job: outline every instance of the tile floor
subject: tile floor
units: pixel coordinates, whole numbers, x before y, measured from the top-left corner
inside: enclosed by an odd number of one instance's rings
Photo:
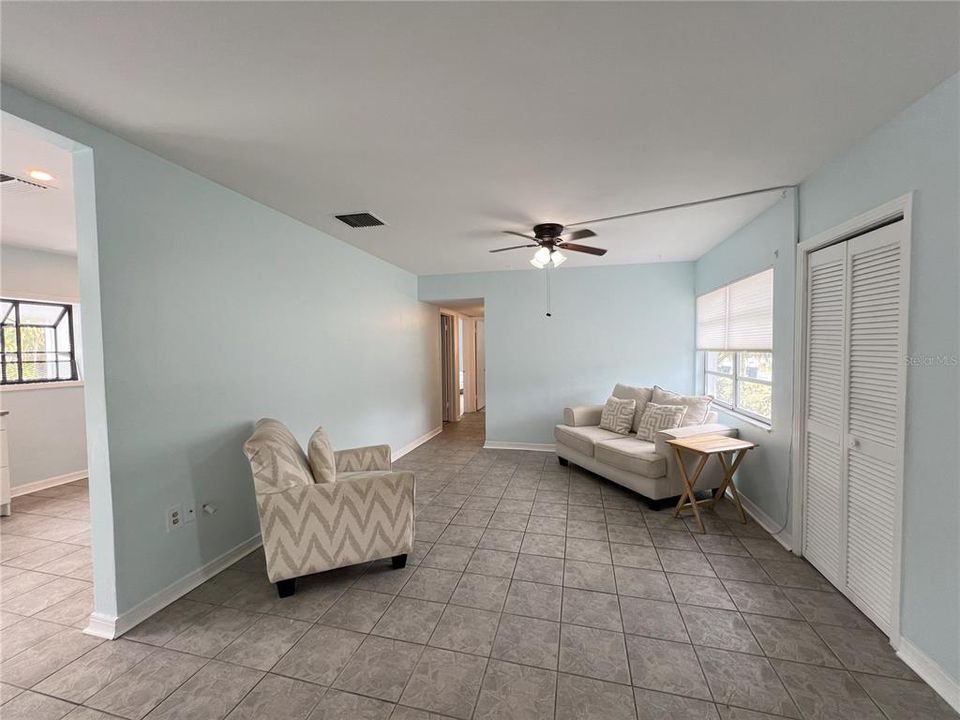
[[[91,600],[83,487],[70,486],[16,500],[14,517],[3,521],[2,715],[4,720],[209,719],[281,718],[285,720],[475,718],[645,720],[668,718],[755,720],[766,718],[956,718],[955,714],[895,656],[880,633],[807,564],[786,552],[756,524],[741,525],[726,506],[708,520],[707,534],[693,534],[685,521],[646,508],[636,497],[594,476],[560,467],[552,454],[482,450],[483,416],[476,413],[396,463],[418,472],[417,544],[406,569],[393,571],[386,560],[301,580],[296,596],[280,601],[264,576],[262,553],[255,552],[114,642],[103,642],[80,633]]]

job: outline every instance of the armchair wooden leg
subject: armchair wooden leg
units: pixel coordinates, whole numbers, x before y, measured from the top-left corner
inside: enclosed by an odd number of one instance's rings
[[[392,565],[393,569],[400,569],[406,567],[407,558],[407,554],[400,554],[402,555],[392,556]]]
[[[276,583],[278,594],[280,598],[285,598],[294,595],[296,586],[296,578],[283,580]]]
[[[569,461],[565,458],[561,457],[558,457],[559,464],[564,467],[568,466],[569,465]]]

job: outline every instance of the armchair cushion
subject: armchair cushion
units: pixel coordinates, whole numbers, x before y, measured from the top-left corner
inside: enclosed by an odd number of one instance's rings
[[[257,422],[254,433],[244,444],[244,451],[251,465],[256,495],[284,492],[293,488],[313,485],[314,481],[307,459],[295,437],[283,424],[274,419],[264,418]]]
[[[318,427],[311,437],[308,444],[308,457],[315,482],[320,483],[327,483],[336,481],[336,460],[327,433],[323,427]]]
[[[295,487],[283,492],[257,496],[269,580],[273,582],[410,552],[413,548],[415,479],[412,472],[347,472],[337,477],[337,482]]]
[[[392,469],[390,445],[375,445],[341,450],[334,453],[337,474],[348,472],[374,471],[383,470],[388,471]]]
[[[642,475],[649,478],[658,478],[666,474],[666,461],[664,457],[656,453],[654,443],[645,441],[632,437],[616,439],[599,442],[595,447],[595,456],[598,461],[622,470]]]
[[[617,439],[624,437],[616,432],[602,429],[597,426],[589,426],[577,427],[565,425],[556,425],[555,430],[555,439],[560,443],[590,457],[594,456],[594,444],[600,441]]]

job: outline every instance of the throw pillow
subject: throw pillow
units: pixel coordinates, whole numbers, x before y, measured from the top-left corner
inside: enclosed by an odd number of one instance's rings
[[[646,406],[640,421],[637,433],[638,439],[653,442],[657,432],[680,427],[687,409],[684,405],[659,405],[649,401]]]
[[[316,483],[331,483],[335,481],[336,471],[335,457],[327,433],[323,427],[318,427],[311,437],[308,444],[308,458]]]
[[[662,405],[684,406],[686,410],[681,426],[690,426],[703,424],[706,420],[714,397],[708,395],[702,396],[685,396],[664,389],[656,385],[653,390],[652,403]]]
[[[630,434],[637,402],[633,399],[622,399],[610,397],[603,408],[599,428],[625,435]]]

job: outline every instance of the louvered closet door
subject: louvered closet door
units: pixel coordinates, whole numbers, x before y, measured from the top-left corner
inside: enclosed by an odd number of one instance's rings
[[[805,434],[803,438],[804,492],[803,554],[835,585],[842,586],[844,579],[843,569],[842,534],[843,465],[841,448],[845,411],[843,386],[846,350],[846,243],[841,243],[808,255],[807,291],[806,406]]]
[[[902,444],[902,365],[906,340],[902,313],[906,300],[902,274],[906,264],[901,241],[902,223],[896,223],[851,240],[847,243],[849,302],[847,421],[845,431],[846,503],[846,587],[854,602],[884,630],[889,630],[894,618],[894,580],[898,551],[894,539],[899,536],[900,508],[899,455]]]

